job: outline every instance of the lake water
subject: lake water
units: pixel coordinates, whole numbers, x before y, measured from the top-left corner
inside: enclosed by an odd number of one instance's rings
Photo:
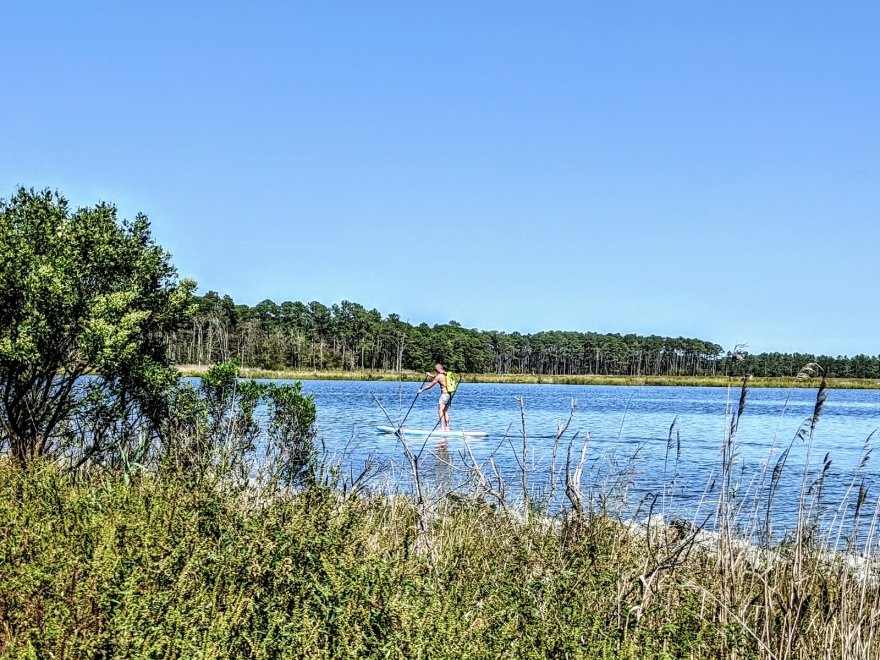
[[[524,401],[528,444],[527,455],[528,487],[533,498],[547,497],[556,427],[568,418],[573,400],[577,407],[570,427],[563,439],[560,460],[572,439],[577,453],[586,434],[590,434],[583,488],[614,497],[632,510],[645,507],[646,495],[666,493],[662,505],[677,516],[693,518],[713,509],[719,487],[709,488],[719,475],[722,448],[732,409],[738,404],[739,388],[477,384],[463,383],[451,407],[452,429],[487,431],[489,437],[468,440],[475,459],[484,464],[492,456],[512,499],[521,498],[519,456],[522,446],[520,396]],[[304,389],[316,400],[320,436],[331,454],[342,460],[345,468],[357,471],[369,458],[375,466],[371,484],[376,488],[411,488],[411,477],[400,442],[392,435],[377,434],[375,427],[389,422],[375,400],[380,401],[396,424],[407,411],[419,386],[414,383],[330,381],[303,381]],[[807,453],[807,442],[794,436],[812,414],[816,399],[816,389],[751,389],[736,437],[736,498],[748,509],[766,499],[766,491],[759,488],[762,478],[766,485],[782,451],[792,445],[771,510],[772,519],[784,527],[794,521]],[[830,521],[848,492],[864,455],[866,441],[880,426],[880,390],[827,390],[827,400],[812,443],[810,483],[818,476],[827,452],[832,463],[825,476],[820,502],[826,522]],[[424,478],[432,492],[470,489],[466,443],[460,438],[445,438],[438,432],[434,437],[407,439],[414,452],[420,452]],[[437,388],[419,396],[406,421],[406,427],[433,429],[436,424]],[[870,488],[866,509],[874,507],[880,456],[870,459],[858,475]],[[676,468],[675,445],[681,448]],[[676,422],[670,445],[670,426]],[[561,491],[554,502],[561,503]]]

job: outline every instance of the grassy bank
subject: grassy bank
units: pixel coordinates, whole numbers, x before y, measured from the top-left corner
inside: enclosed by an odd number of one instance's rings
[[[547,375],[515,374],[461,374],[462,382],[529,384],[610,385],[643,386],[692,386],[717,387],[738,386],[742,378],[729,378],[722,376],[653,376]],[[337,380],[419,382],[426,376],[423,372],[360,371],[269,370],[250,368],[240,368],[241,377],[262,379],[309,380]],[[791,387],[812,388],[817,386],[818,379],[797,379],[793,377],[756,377],[751,380],[751,387],[766,388],[787,388]],[[869,379],[827,378],[828,388],[847,389],[880,389],[880,380]],[[180,365],[179,370],[184,376],[199,376],[207,370],[208,366],[190,365]]]
[[[0,454],[0,658],[160,657],[365,658],[871,658],[880,656],[880,570],[877,535],[880,501],[869,490],[869,441],[841,502],[826,501],[822,487],[832,461],[811,469],[810,450],[825,401],[825,386],[818,387],[814,411],[791,442],[807,443],[807,457],[801,466],[787,464],[788,449],[769,457],[744,490],[737,438],[740,416],[747,410],[748,383],[742,385],[738,406],[730,412],[718,467],[692,520],[663,518],[681,491],[678,468],[682,449],[671,426],[661,486],[635,503],[628,498],[633,476],[625,465],[612,473],[591,475],[587,461],[590,435],[564,437],[571,422],[558,427],[550,466],[534,466],[526,432],[508,446],[521,474],[504,477],[491,458],[477,460],[466,444],[459,466],[468,486],[451,490],[422,477],[425,464],[401,436],[399,445],[411,469],[412,495],[367,490],[363,476],[327,463],[305,436],[291,434],[284,417],[261,421],[249,415],[258,404],[256,385],[235,383],[233,367],[225,367],[188,390],[158,442],[135,459],[127,449],[102,461],[71,462],[63,457],[16,464]],[[792,471],[802,483],[799,497],[780,502],[779,480]],[[778,506],[796,509],[796,525],[775,531]],[[275,406],[299,395],[294,388],[285,396],[266,388]],[[546,487],[528,483],[538,468],[550,474]]]
[[[145,475],[135,481],[111,476],[79,483],[46,464],[22,472],[1,461],[0,478],[0,657],[190,657],[591,658],[820,657],[830,648],[834,657],[878,657],[878,594],[841,562],[829,562],[810,550],[798,555],[781,553],[775,561],[756,560],[722,542],[698,543],[683,527],[637,531],[605,514],[528,520],[475,500],[447,498],[435,505],[424,532],[416,532],[417,506],[406,498],[353,496],[316,486],[297,494],[230,489],[209,480],[194,483],[176,475]]]

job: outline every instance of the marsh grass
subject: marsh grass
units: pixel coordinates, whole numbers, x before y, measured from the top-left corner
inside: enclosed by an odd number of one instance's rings
[[[491,457],[478,463],[466,446],[464,457],[470,492],[427,492],[420,498],[350,488],[332,468],[294,490],[270,475],[244,483],[215,468],[199,477],[172,466],[134,472],[105,471],[81,477],[56,463],[39,462],[22,469],[0,458],[0,657],[119,657],[662,658],[879,658],[880,580],[876,563],[878,506],[863,477],[869,446],[830,527],[818,525],[825,463],[788,466],[787,451],[768,461],[743,498],[737,463],[738,419],[748,411],[748,382],[733,392],[715,485],[706,485],[706,502],[692,519],[664,518],[677,488],[677,463],[685,448],[673,422],[668,433],[664,485],[638,505],[641,516],[626,515],[628,477],[606,477],[595,483],[586,468],[591,438],[574,431],[570,418],[556,430],[551,488],[531,496],[528,434],[511,434],[508,449],[519,452],[524,501],[505,484]],[[798,525],[780,540],[764,524],[775,499],[781,472],[791,469],[801,471]],[[825,386],[819,386],[813,412],[791,443],[809,443],[823,411]]]
[[[503,374],[485,373],[481,374],[467,374],[467,381],[481,383],[594,385],[728,387],[732,384],[728,376],[647,376]],[[254,368],[240,368],[241,375],[245,378],[295,380],[339,380],[409,382],[420,382],[424,376],[422,372],[396,371],[356,371],[270,370]],[[810,380],[787,377],[754,377],[751,381],[752,388],[810,388],[815,386]],[[839,378],[826,378],[826,386],[830,389],[880,389],[880,380],[874,379]],[[210,367],[195,365],[180,365],[179,370],[184,376],[199,377]]]

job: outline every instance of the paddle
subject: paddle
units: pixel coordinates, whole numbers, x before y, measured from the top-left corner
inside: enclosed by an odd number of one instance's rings
[[[432,378],[431,374],[427,373],[425,379],[421,383],[419,389],[416,394],[412,401],[406,414],[403,418],[398,428],[401,429],[404,427],[406,419],[407,419],[418,397],[421,393],[421,389],[430,378]]]

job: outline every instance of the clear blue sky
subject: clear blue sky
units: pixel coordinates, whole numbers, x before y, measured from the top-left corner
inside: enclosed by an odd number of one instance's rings
[[[874,2],[410,3],[58,3],[13,1],[0,4],[0,197],[9,197],[18,185],[56,188],[78,205],[112,200],[127,217],[143,210],[182,274],[248,305],[264,299],[335,302],[346,298],[417,323],[457,320],[467,327],[528,331],[551,329],[692,336],[762,350],[878,354],[880,259],[880,5]]]

